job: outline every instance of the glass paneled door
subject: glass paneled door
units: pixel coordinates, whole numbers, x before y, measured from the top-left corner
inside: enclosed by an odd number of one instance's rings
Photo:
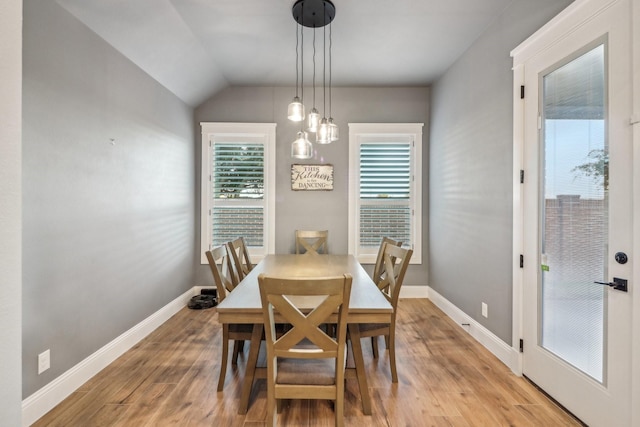
[[[523,339],[522,373],[590,426],[631,426],[632,294],[606,285],[617,279],[625,279],[632,289],[632,261],[622,263],[616,253],[624,253],[633,261],[633,144],[629,120],[631,116],[630,29],[628,17],[631,7],[629,0],[584,0],[567,7],[571,12],[554,21],[514,51],[514,77],[518,94],[513,107],[522,109],[522,122],[515,113],[514,127],[516,163],[521,152],[525,180],[515,198],[514,246],[523,257],[522,269],[514,269],[515,280],[521,275],[521,329],[519,338]],[[519,84],[525,87],[526,95],[521,102]],[[519,248],[517,241],[518,234],[522,240]]]
[[[543,347],[598,381],[603,382],[604,334],[605,319],[604,312],[605,289],[593,281],[603,282],[607,279],[608,239],[608,185],[609,161],[605,124],[605,44],[599,44],[594,48],[550,72],[542,77],[541,154],[542,175],[540,209],[541,223],[541,273],[539,319],[540,342]]]

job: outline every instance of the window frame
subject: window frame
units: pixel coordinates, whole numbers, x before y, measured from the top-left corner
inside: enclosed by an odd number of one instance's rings
[[[360,233],[360,145],[364,143],[370,143],[383,138],[389,143],[406,143],[408,139],[412,142],[410,148],[410,172],[411,176],[410,207],[412,211],[411,220],[411,236],[413,253],[410,264],[422,264],[422,133],[423,123],[349,123],[349,203],[348,244],[349,253],[353,254],[361,264],[375,264],[378,248],[364,248],[359,245]]]
[[[200,226],[201,242],[201,264],[208,264],[205,252],[211,249],[212,223],[213,208],[211,195],[213,190],[212,174],[211,170],[214,138],[227,137],[231,140],[226,143],[231,143],[236,139],[240,145],[242,138],[249,138],[251,143],[260,143],[264,145],[264,187],[263,200],[264,214],[263,247],[248,247],[249,255],[254,263],[260,262],[267,254],[275,252],[275,204],[276,178],[275,174],[276,150],[276,123],[244,123],[222,122],[201,122],[201,191],[201,222]],[[250,200],[249,205],[257,205],[255,200]]]

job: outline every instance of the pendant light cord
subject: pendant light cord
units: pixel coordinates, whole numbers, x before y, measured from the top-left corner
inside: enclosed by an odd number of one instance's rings
[[[332,53],[332,31],[331,22],[329,25],[329,82],[329,116],[331,119],[332,115]]]
[[[313,108],[315,108],[316,102],[316,93],[315,89],[316,75],[316,28],[314,25],[313,34],[313,80],[312,84],[313,92]]]
[[[304,105],[304,36],[303,25],[298,25],[300,26],[301,40],[301,62],[300,60],[301,66],[301,101]],[[304,116],[300,122],[301,124],[301,132],[305,131],[304,130],[304,121],[305,123]],[[302,16],[304,16],[304,3],[302,9]]]
[[[299,91],[298,93],[299,79],[299,39],[298,26],[297,21],[294,20],[295,24],[296,36],[296,86],[295,91],[296,95],[294,96],[298,97]]]
[[[324,25],[323,30],[323,117],[326,117],[326,25]],[[323,10],[324,14],[324,22],[326,22],[326,6]]]
[[[304,102],[304,36],[303,27],[304,26],[300,25],[301,41],[301,58],[300,62],[301,66],[301,82],[300,86],[301,94],[301,102]]]

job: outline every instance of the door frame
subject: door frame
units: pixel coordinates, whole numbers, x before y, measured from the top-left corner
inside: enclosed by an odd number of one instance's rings
[[[525,209],[524,186],[521,182],[521,172],[524,168],[525,100],[521,96],[521,91],[525,84],[524,64],[526,60],[559,41],[566,35],[603,10],[614,4],[618,0],[575,0],[574,2],[511,52],[514,64],[513,71],[513,253],[512,261],[513,289],[512,305],[513,303],[512,347],[516,355],[512,368],[517,375],[523,375],[523,355],[520,351],[520,340],[524,337],[523,306],[524,268],[521,268],[521,254],[524,254],[524,215]],[[636,260],[640,255],[640,0],[629,0],[631,25],[632,101],[632,115],[630,119],[633,148],[633,192],[632,247]],[[631,325],[631,382],[630,399],[631,425],[640,425],[640,262],[632,262],[632,273],[636,283],[630,282],[631,308],[632,312]],[[524,95],[538,97],[538,93],[529,93]]]

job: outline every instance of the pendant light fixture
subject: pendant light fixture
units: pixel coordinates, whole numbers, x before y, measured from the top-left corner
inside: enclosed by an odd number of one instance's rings
[[[294,19],[299,27],[303,46],[304,42],[304,27],[313,28],[314,32],[313,43],[313,105],[307,120],[307,130],[312,133],[316,133],[316,144],[327,144],[338,139],[338,129],[331,116],[331,62],[329,66],[329,118],[328,120],[326,107],[327,95],[326,76],[327,72],[326,57],[327,45],[326,28],[329,24],[329,43],[331,43],[331,23],[335,17],[335,7],[331,0],[298,0],[293,4],[292,13]],[[322,120],[318,111],[315,107],[316,55],[316,28],[323,27],[323,115]],[[304,56],[298,62],[298,32],[296,32],[296,96],[288,108],[290,114],[293,108],[295,114],[288,115],[300,120],[304,120],[304,100],[298,97],[298,66],[302,69],[300,74],[304,76]],[[292,145],[292,157],[299,159],[311,158],[313,151],[312,145],[305,131],[301,129]],[[329,46],[329,61],[331,61],[331,46]],[[302,91],[304,81],[302,77],[300,86]]]
[[[288,105],[288,119],[292,121],[297,122],[304,120],[305,114],[305,110],[302,101],[298,95],[298,87],[299,65],[302,61],[299,61],[299,55],[298,57],[299,47],[298,27],[296,24],[296,92],[292,102]],[[303,53],[304,38],[301,49]],[[303,78],[301,87],[303,91],[303,89]],[[304,69],[302,69],[302,77],[304,72]],[[301,59],[303,60],[303,54]]]
[[[312,144],[309,140],[306,132],[303,130],[305,117],[304,106],[297,95],[298,71],[298,25],[296,25],[296,96],[293,101],[289,106],[289,119],[301,123],[301,129],[297,134],[296,141],[295,139],[291,146],[291,157],[298,159],[310,159],[313,155],[313,149]],[[302,42],[302,46],[300,47],[301,57],[300,65],[301,65],[301,93],[303,97],[304,90],[303,86],[304,82],[304,69],[303,65],[304,53],[304,34],[300,26],[300,31]]]

